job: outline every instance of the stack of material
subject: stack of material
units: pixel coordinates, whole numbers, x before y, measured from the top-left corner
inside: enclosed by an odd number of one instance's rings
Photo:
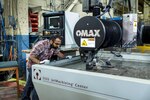
[[[11,83],[13,82],[9,83],[5,84],[7,83],[5,83],[0,86],[0,100],[19,100],[17,95],[16,82]]]
[[[17,86],[16,82],[11,82],[17,80],[14,78],[9,79],[7,82],[3,82],[1,85],[0,83],[0,100],[21,100],[19,97],[18,99],[17,90],[16,88]],[[19,88],[20,92],[22,92],[26,82],[22,80],[19,80]]]

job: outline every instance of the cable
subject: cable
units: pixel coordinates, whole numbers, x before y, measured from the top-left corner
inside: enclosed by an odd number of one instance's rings
[[[108,13],[110,17],[110,19],[112,19],[113,21],[113,19],[109,11]]]
[[[105,12],[101,14],[96,16],[96,18],[98,18],[102,16],[103,15],[108,12],[109,8],[106,8]]]

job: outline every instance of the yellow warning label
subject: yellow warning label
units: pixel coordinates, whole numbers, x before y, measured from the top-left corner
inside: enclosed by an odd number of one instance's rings
[[[82,46],[87,46],[87,42],[84,40],[83,39]]]
[[[134,27],[138,26],[137,25],[137,22],[135,20],[134,22]]]
[[[136,27],[137,25],[135,22],[134,26]]]

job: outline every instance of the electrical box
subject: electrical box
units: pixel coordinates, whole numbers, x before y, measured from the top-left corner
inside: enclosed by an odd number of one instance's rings
[[[50,36],[54,34],[58,34],[62,36],[63,38],[62,42],[62,46],[65,46],[65,48],[69,48],[75,45],[76,45],[76,44],[73,37],[73,30],[76,23],[79,19],[79,15],[78,13],[68,12],[63,11],[60,11],[56,12],[49,12],[43,13],[44,21],[44,30],[43,35],[46,36]]]
[[[132,48],[136,46],[137,44],[137,14],[123,14],[123,39],[122,44],[123,42],[123,47],[128,48]]]

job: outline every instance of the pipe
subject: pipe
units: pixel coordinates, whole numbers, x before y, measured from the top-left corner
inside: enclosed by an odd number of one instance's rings
[[[113,0],[109,0],[108,5],[109,6],[111,7],[112,5]]]
[[[131,2],[132,1],[128,0],[129,11],[131,12]]]
[[[138,13],[139,12],[138,8],[139,2],[139,0],[135,0],[135,2],[136,6],[135,4],[136,9],[135,13]]]
[[[62,0],[61,3],[61,9],[64,10],[64,0]]]
[[[74,0],[72,4],[68,7],[66,11],[71,11],[78,2],[78,0]]]

